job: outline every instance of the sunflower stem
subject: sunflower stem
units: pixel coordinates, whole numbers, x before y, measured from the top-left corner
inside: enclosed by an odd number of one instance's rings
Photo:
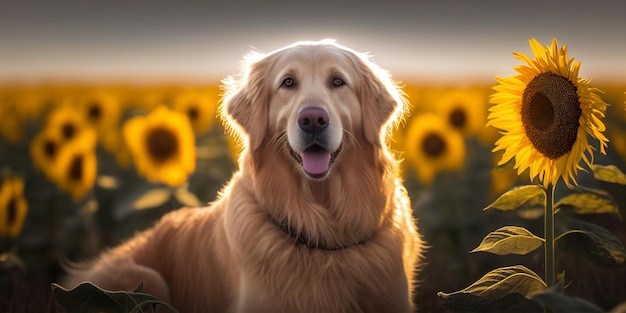
[[[555,185],[549,184],[546,189],[545,210],[544,222],[545,250],[545,281],[548,287],[555,285],[555,270],[554,227],[554,193]]]

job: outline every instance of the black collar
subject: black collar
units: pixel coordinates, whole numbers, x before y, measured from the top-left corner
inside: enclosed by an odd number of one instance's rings
[[[291,237],[296,245],[303,245],[312,250],[318,249],[320,250],[333,251],[340,250],[357,246],[365,244],[372,236],[371,235],[357,242],[349,243],[345,245],[335,246],[328,246],[318,243],[314,243],[309,240],[302,232],[298,232],[294,229],[290,227],[287,223],[277,221],[272,215],[268,213],[268,217],[273,224],[274,224],[285,233]]]

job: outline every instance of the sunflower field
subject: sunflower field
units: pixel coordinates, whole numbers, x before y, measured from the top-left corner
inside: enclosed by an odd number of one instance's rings
[[[531,39],[532,57],[517,53],[513,55],[526,64],[515,68],[519,75],[508,78],[497,77],[493,84],[476,84],[466,81],[445,85],[430,85],[403,80],[402,87],[411,106],[410,114],[392,136],[392,148],[403,161],[402,171],[421,233],[428,245],[415,301],[420,312],[509,311],[527,312],[537,309],[537,303],[556,312],[565,312],[543,290],[553,288],[588,307],[580,312],[614,312],[626,302],[626,223],[623,219],[626,208],[626,82],[600,83],[578,77],[580,62],[574,62],[556,41],[546,47]],[[51,284],[59,281],[65,265],[92,257],[150,226],[167,212],[186,206],[201,206],[213,200],[235,169],[240,145],[231,139],[216,115],[221,93],[219,81],[202,84],[5,84],[0,87],[0,312],[64,312],[52,293]],[[501,282],[529,287],[524,291],[495,286]],[[532,278],[532,283],[513,280],[511,273]],[[507,295],[536,300],[534,306]],[[606,236],[592,241],[599,232]],[[552,232],[544,232],[549,221]]]

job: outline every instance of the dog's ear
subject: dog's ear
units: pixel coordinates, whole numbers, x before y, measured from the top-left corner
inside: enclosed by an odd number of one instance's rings
[[[391,134],[392,128],[397,126],[401,121],[406,113],[408,108],[408,104],[402,91],[391,78],[388,72],[387,72],[372,62],[367,55],[355,53],[354,58],[357,69],[363,81],[359,91],[361,99],[363,121],[362,121],[365,138],[374,145],[380,146],[387,138]]]
[[[247,140],[247,145],[250,150],[255,150],[260,147],[267,133],[268,121],[268,108],[269,94],[266,87],[265,81],[268,68],[269,58],[264,56],[259,53],[252,52],[246,56],[243,70],[238,77],[228,77],[223,82],[224,96],[220,105],[219,112],[222,121],[227,129],[240,140]]]

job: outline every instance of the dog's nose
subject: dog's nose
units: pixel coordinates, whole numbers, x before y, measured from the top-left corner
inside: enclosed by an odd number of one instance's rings
[[[308,133],[312,133],[319,132],[323,130],[327,127],[329,123],[329,119],[328,114],[323,108],[315,107],[306,107],[299,112],[298,119],[298,125],[304,132]]]

